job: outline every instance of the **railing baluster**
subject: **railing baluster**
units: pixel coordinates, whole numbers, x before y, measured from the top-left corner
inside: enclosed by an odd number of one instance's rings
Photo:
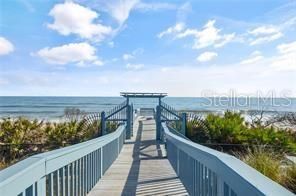
[[[86,163],[87,156],[84,156],[83,159],[84,172],[83,177],[83,195],[86,195],[87,191],[87,161]]]
[[[66,187],[66,183],[65,172],[65,168],[67,166],[62,167],[62,184],[63,190],[62,195],[65,196],[66,194],[66,189],[65,191]]]
[[[82,196],[83,194],[83,168],[82,163],[83,165],[83,160],[81,157],[79,160],[80,164],[79,173],[79,188],[80,192],[79,190],[79,195]]]
[[[53,179],[54,175],[53,177],[54,172],[50,173],[50,195],[53,196],[54,196],[54,180]]]
[[[63,195],[66,196],[68,195],[68,190],[69,192],[68,185],[68,165],[65,165],[63,171],[64,169],[64,191],[63,189],[64,193]]]
[[[96,155],[97,157],[97,152],[96,151],[92,152],[94,153],[94,173],[93,171],[94,175],[94,183],[95,181],[94,186],[97,182],[97,160]]]
[[[100,179],[103,175],[103,147],[101,147],[100,150]]]
[[[76,189],[77,193],[76,191],[76,195],[80,196],[80,159],[78,159],[77,161],[76,159],[77,165],[76,177],[77,175],[76,183],[76,187],[77,185]]]
[[[60,196],[61,187],[60,186],[60,179],[61,181],[60,176],[60,171],[59,168],[56,172],[57,180],[56,184],[57,183],[56,189],[57,187],[57,195]]]
[[[31,195],[34,196],[35,196],[35,183],[33,183],[32,186],[32,190]]]
[[[91,176],[91,168],[92,170],[91,165],[92,167],[91,160],[91,155],[89,152],[88,157],[88,191],[92,190],[91,189],[91,183],[92,185]]]
[[[89,181],[90,183],[89,176],[89,154],[87,154],[86,159],[86,193],[88,193],[89,189]]]
[[[40,196],[46,195],[46,176],[43,177],[37,181],[37,195]]]
[[[71,179],[72,191],[73,195],[77,194],[75,192],[75,162],[72,162],[71,165],[72,170],[71,171]]]
[[[91,175],[90,173],[91,177],[91,189],[93,187],[94,183],[94,177],[93,173],[94,169],[93,158],[93,153],[90,153],[91,165]]]

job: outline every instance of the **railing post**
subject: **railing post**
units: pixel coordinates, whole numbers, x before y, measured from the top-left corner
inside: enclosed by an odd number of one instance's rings
[[[101,135],[106,135],[106,125],[105,112],[103,112],[105,111],[101,112]]]
[[[133,136],[133,131],[134,117],[134,111],[133,104],[131,104],[131,109],[130,113],[131,119],[131,136]]]
[[[185,137],[186,135],[186,130],[187,118],[186,113],[182,113],[182,125],[181,132]]]
[[[161,106],[158,105],[156,108],[156,140],[160,140],[161,138]]]
[[[126,115],[127,119],[127,125],[126,134],[127,132],[126,136],[126,139],[130,139],[131,137],[131,106],[129,105],[127,105]]]
[[[43,177],[37,181],[37,195],[46,195],[46,178],[45,176]]]

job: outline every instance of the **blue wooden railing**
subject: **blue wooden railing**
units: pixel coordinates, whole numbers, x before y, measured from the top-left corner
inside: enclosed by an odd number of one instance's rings
[[[172,124],[176,126],[180,125],[180,129],[179,132],[183,135],[185,135],[186,129],[186,121],[187,121],[186,117],[186,113],[181,113],[177,112],[174,108],[162,101],[160,101],[158,106],[156,108],[156,112],[155,116],[156,122],[156,138],[157,140],[161,140],[163,136],[161,130],[161,124],[162,122],[166,122],[170,124]]]
[[[286,189],[249,166],[235,157],[192,142],[182,134],[180,134],[180,130],[174,130],[171,126],[167,126],[167,122],[162,122],[161,134],[166,144],[167,156],[172,166],[180,179],[186,188],[189,194],[195,196],[250,196],[265,195],[284,196],[295,195]]]
[[[106,171],[117,157],[121,150],[125,139],[126,127],[124,123],[114,132],[104,136],[85,142],[60,149],[32,156],[0,172],[0,196],[7,196],[24,195],[29,196],[58,195],[86,195]]]
[[[134,113],[133,109],[133,105],[128,103],[129,102],[125,101],[124,102],[115,107],[109,111],[107,112],[103,111],[100,115],[101,119],[101,125],[102,135],[108,134],[107,133],[108,129],[106,125],[107,122],[118,123],[126,122],[126,129],[127,130],[126,137],[128,139],[130,139],[133,134],[132,130],[133,124],[134,118],[133,120]]]
[[[125,140],[132,131],[131,127],[133,122],[133,111],[131,106],[124,104],[107,113],[104,117],[103,124],[107,121],[121,121],[120,126],[113,132],[92,140],[60,149],[32,156],[0,172],[0,195],[6,196],[15,195],[37,196],[50,195],[86,195],[95,185],[117,157],[121,150]],[[236,158],[232,156],[192,142],[184,136],[184,124],[177,130],[172,126],[168,126],[172,122],[177,121],[182,123],[186,123],[186,116],[178,114],[168,106],[164,104],[155,113],[157,124],[160,123],[159,134],[160,139],[166,143],[167,155],[168,159],[190,195],[205,196],[211,196],[222,195],[226,196],[255,195],[268,195],[287,196],[293,194],[284,188]]]
[[[105,113],[97,114],[92,114],[85,117],[82,122],[82,126],[87,129],[89,126],[98,125],[100,123],[102,136],[92,140],[60,149],[32,156],[10,167],[5,169],[0,172],[0,196],[21,195],[29,196],[58,195],[86,195],[111,165],[120,152],[126,138],[130,138],[132,134],[132,126],[134,118],[133,106],[128,104],[126,101]],[[112,130],[108,130],[107,122],[115,123],[118,125],[116,131]]]

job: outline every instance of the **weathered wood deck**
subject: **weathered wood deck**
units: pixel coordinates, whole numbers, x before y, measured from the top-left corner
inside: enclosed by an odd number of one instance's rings
[[[143,117],[139,117],[134,126],[134,136],[129,140],[127,140],[119,156],[105,174],[90,192],[88,196],[101,195],[147,195],[188,195],[183,185],[177,176],[168,160],[166,158],[166,153],[163,145],[155,140],[155,120]]]

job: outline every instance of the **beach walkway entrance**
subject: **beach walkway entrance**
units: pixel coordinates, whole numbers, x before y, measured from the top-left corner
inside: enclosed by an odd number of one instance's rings
[[[209,148],[190,141],[186,136],[188,126],[197,133],[200,129],[204,129],[208,125],[202,124],[201,117],[195,114],[177,111],[161,99],[167,95],[163,93],[128,93],[120,93],[126,100],[109,111],[86,115],[81,122],[81,127],[90,130],[96,130],[98,137],[91,140],[70,146],[32,156],[9,167],[0,171],[0,196],[93,196],[97,195],[107,196],[128,195],[126,196],[143,195],[182,195],[205,196],[289,196],[294,194],[233,156]],[[134,110],[130,98],[155,98],[159,100],[157,106],[151,109],[145,108]]]
[[[163,142],[155,140],[156,128],[155,119],[148,114],[148,116],[139,116],[134,124],[134,136],[125,142],[120,154],[109,169],[107,170],[105,174],[89,193],[88,196],[103,195],[113,196],[118,195],[188,195],[187,191],[180,180],[166,157],[166,150]]]

